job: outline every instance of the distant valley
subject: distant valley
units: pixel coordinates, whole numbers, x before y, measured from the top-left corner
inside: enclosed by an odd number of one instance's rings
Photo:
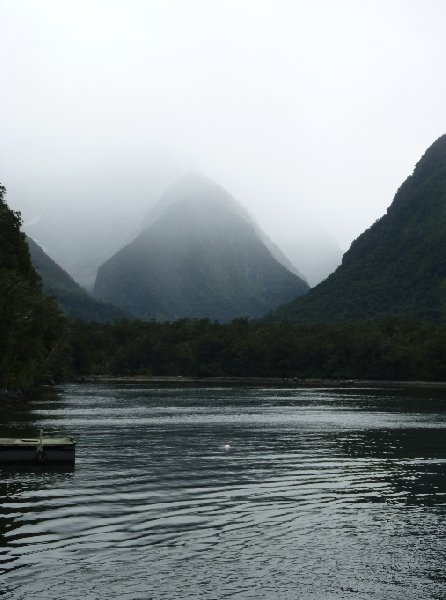
[[[35,241],[28,237],[26,239],[30,252],[32,262],[42,281],[42,290],[46,295],[54,298],[65,314],[73,318],[87,321],[108,322],[129,316],[123,311],[113,306],[94,299],[78,284],[73,280],[71,276],[52,260]]]
[[[304,277],[252,219],[242,206],[217,184],[199,174],[189,173],[178,178],[148,212],[140,227],[140,234],[134,224],[132,238],[127,218],[119,235],[96,239],[97,249],[93,252],[91,225],[73,230],[80,242],[72,245],[71,264],[89,248],[92,254],[81,259],[91,272],[94,263],[109,250],[109,258],[99,267],[92,295],[83,288],[32,238],[28,237],[32,260],[42,280],[44,293],[54,297],[68,316],[88,321],[106,322],[125,317],[146,319],[173,320],[180,318],[210,318],[224,322],[240,316],[257,317],[308,291],[309,287]],[[44,222],[39,221],[29,228],[45,236]],[[55,236],[50,230],[50,246],[54,247],[60,233]],[[112,250],[120,238],[122,247],[116,252]],[[125,233],[129,243],[123,243]]]
[[[24,218],[23,230],[42,247],[46,253],[78,283],[90,293],[93,289],[98,268],[121,248],[127,245],[146,229],[153,215],[153,210],[165,191],[183,173],[177,165],[153,162],[153,157],[144,170],[140,163],[138,167],[126,164],[125,177],[117,175],[118,165],[108,165],[108,169],[100,168],[93,174],[79,176],[78,180],[65,179],[44,181],[38,191],[33,187],[27,187],[24,182],[15,201]],[[271,239],[287,257],[294,268],[313,286],[321,281],[341,263],[342,251],[336,242],[327,232],[319,230],[317,222],[313,229],[308,231],[299,228],[293,236],[293,227],[286,236],[277,233]],[[237,198],[243,206],[245,200],[242,196]],[[261,227],[256,230],[261,235]]]
[[[33,385],[71,374],[161,375],[231,377],[356,378],[445,381],[445,355],[446,325],[446,136],[442,136],[426,151],[413,172],[401,186],[386,213],[353,242],[338,268],[324,281],[311,290],[303,277],[238,203],[223,188],[208,179],[192,174],[177,179],[156,203],[136,235],[108,258],[98,270],[93,298],[36,243],[20,232],[20,215],[9,209],[4,199],[6,189],[0,186],[0,289],[2,347],[0,351],[0,387],[30,389]]]
[[[30,247],[34,263],[42,277],[45,292],[54,295],[66,313],[76,318],[105,321],[126,315],[145,319],[174,320],[180,318],[208,318],[225,321],[241,316],[261,317],[269,312],[272,319],[315,323],[387,317],[419,318],[437,321],[446,319],[445,289],[446,281],[446,136],[442,136],[430,147],[398,191],[386,214],[354,241],[337,269],[336,245],[324,245],[324,240],[314,240],[315,247],[319,244],[321,255],[331,255],[333,274],[310,291],[305,278],[264,233],[241,206],[222,188],[206,178],[192,174],[179,177],[152,207],[132,237],[127,227],[128,241],[113,253],[109,243],[109,258],[99,266],[94,287],[94,300],[32,241]],[[305,264],[305,244],[296,239],[293,246],[302,250],[293,258]]]

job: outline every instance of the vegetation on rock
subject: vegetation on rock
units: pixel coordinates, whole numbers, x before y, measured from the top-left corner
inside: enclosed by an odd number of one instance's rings
[[[413,173],[401,186],[386,214],[355,240],[343,258],[342,265],[323,282],[311,290],[307,295],[281,307],[270,316],[276,320],[287,319],[302,322],[329,322],[390,317],[423,319],[433,321],[446,321],[446,134],[437,140],[426,152],[417,165]]]
[[[279,295],[306,291],[306,284],[277,261],[240,210],[228,211],[228,200],[217,188],[212,209],[199,194],[168,202],[141,236],[102,267],[96,287],[111,299],[118,299],[121,305],[148,320],[121,320],[111,323],[98,323],[65,319],[53,300],[43,296],[39,276],[33,268],[19,214],[9,209],[4,199],[5,187],[0,189],[0,388],[28,388],[65,370],[74,375],[105,375],[263,377],[407,380],[446,380],[446,136],[441,137],[423,156],[412,175],[400,188],[386,214],[353,243],[336,272],[311,292],[276,311],[269,320],[255,321],[233,315],[252,314],[279,300]],[[65,273],[30,242],[34,259],[44,278],[47,293],[60,294],[71,289],[74,309],[81,310],[82,296],[71,284]],[[211,313],[213,319],[176,318],[182,313],[193,316]]]
[[[38,384],[52,378],[54,374],[62,371],[67,359],[65,351],[67,329],[65,320],[54,301],[44,296],[41,291],[40,280],[32,264],[25,236],[20,230],[21,224],[20,214],[11,210],[6,203],[5,197],[6,189],[0,185],[0,364],[0,389],[29,389]]]

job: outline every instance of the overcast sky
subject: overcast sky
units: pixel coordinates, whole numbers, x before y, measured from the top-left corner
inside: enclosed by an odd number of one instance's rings
[[[8,201],[28,218],[32,212],[32,194],[36,203],[76,201],[76,180],[95,172],[105,174],[122,170],[119,186],[131,190],[129,180],[160,161],[198,170],[225,186],[253,215],[276,242],[320,230],[331,233],[343,249],[386,210],[397,188],[409,174],[425,149],[446,130],[446,1],[437,0],[0,0],[0,180],[8,189]],[[51,198],[51,184],[68,178],[73,186],[69,201],[59,193]]]

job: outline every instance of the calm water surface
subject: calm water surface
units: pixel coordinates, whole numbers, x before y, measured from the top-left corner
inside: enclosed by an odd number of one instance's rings
[[[202,599],[414,599],[446,599],[445,535],[446,497],[446,392],[421,391],[226,389],[156,389],[130,384],[126,385],[68,385],[60,399],[36,401],[25,407],[10,405],[1,409],[0,435],[33,435],[42,426],[47,433],[74,434],[78,441],[76,466],[74,470],[0,469],[0,595],[7,599]]]

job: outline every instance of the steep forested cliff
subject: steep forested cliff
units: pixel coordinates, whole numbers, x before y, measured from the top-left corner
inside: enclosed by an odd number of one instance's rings
[[[413,173],[401,186],[386,214],[355,240],[343,258],[342,265],[330,276],[306,295],[280,308],[272,315],[272,319],[287,319],[302,322],[329,322],[393,316],[405,318],[418,318],[436,321],[446,321],[446,134],[429,148],[418,163]]]
[[[25,236],[20,230],[21,224],[20,214],[11,210],[7,205],[5,199],[6,189],[0,185],[0,372],[0,389],[27,389],[53,376],[65,359],[63,353],[66,331],[66,323],[55,302],[42,294],[39,277],[32,264]]]

